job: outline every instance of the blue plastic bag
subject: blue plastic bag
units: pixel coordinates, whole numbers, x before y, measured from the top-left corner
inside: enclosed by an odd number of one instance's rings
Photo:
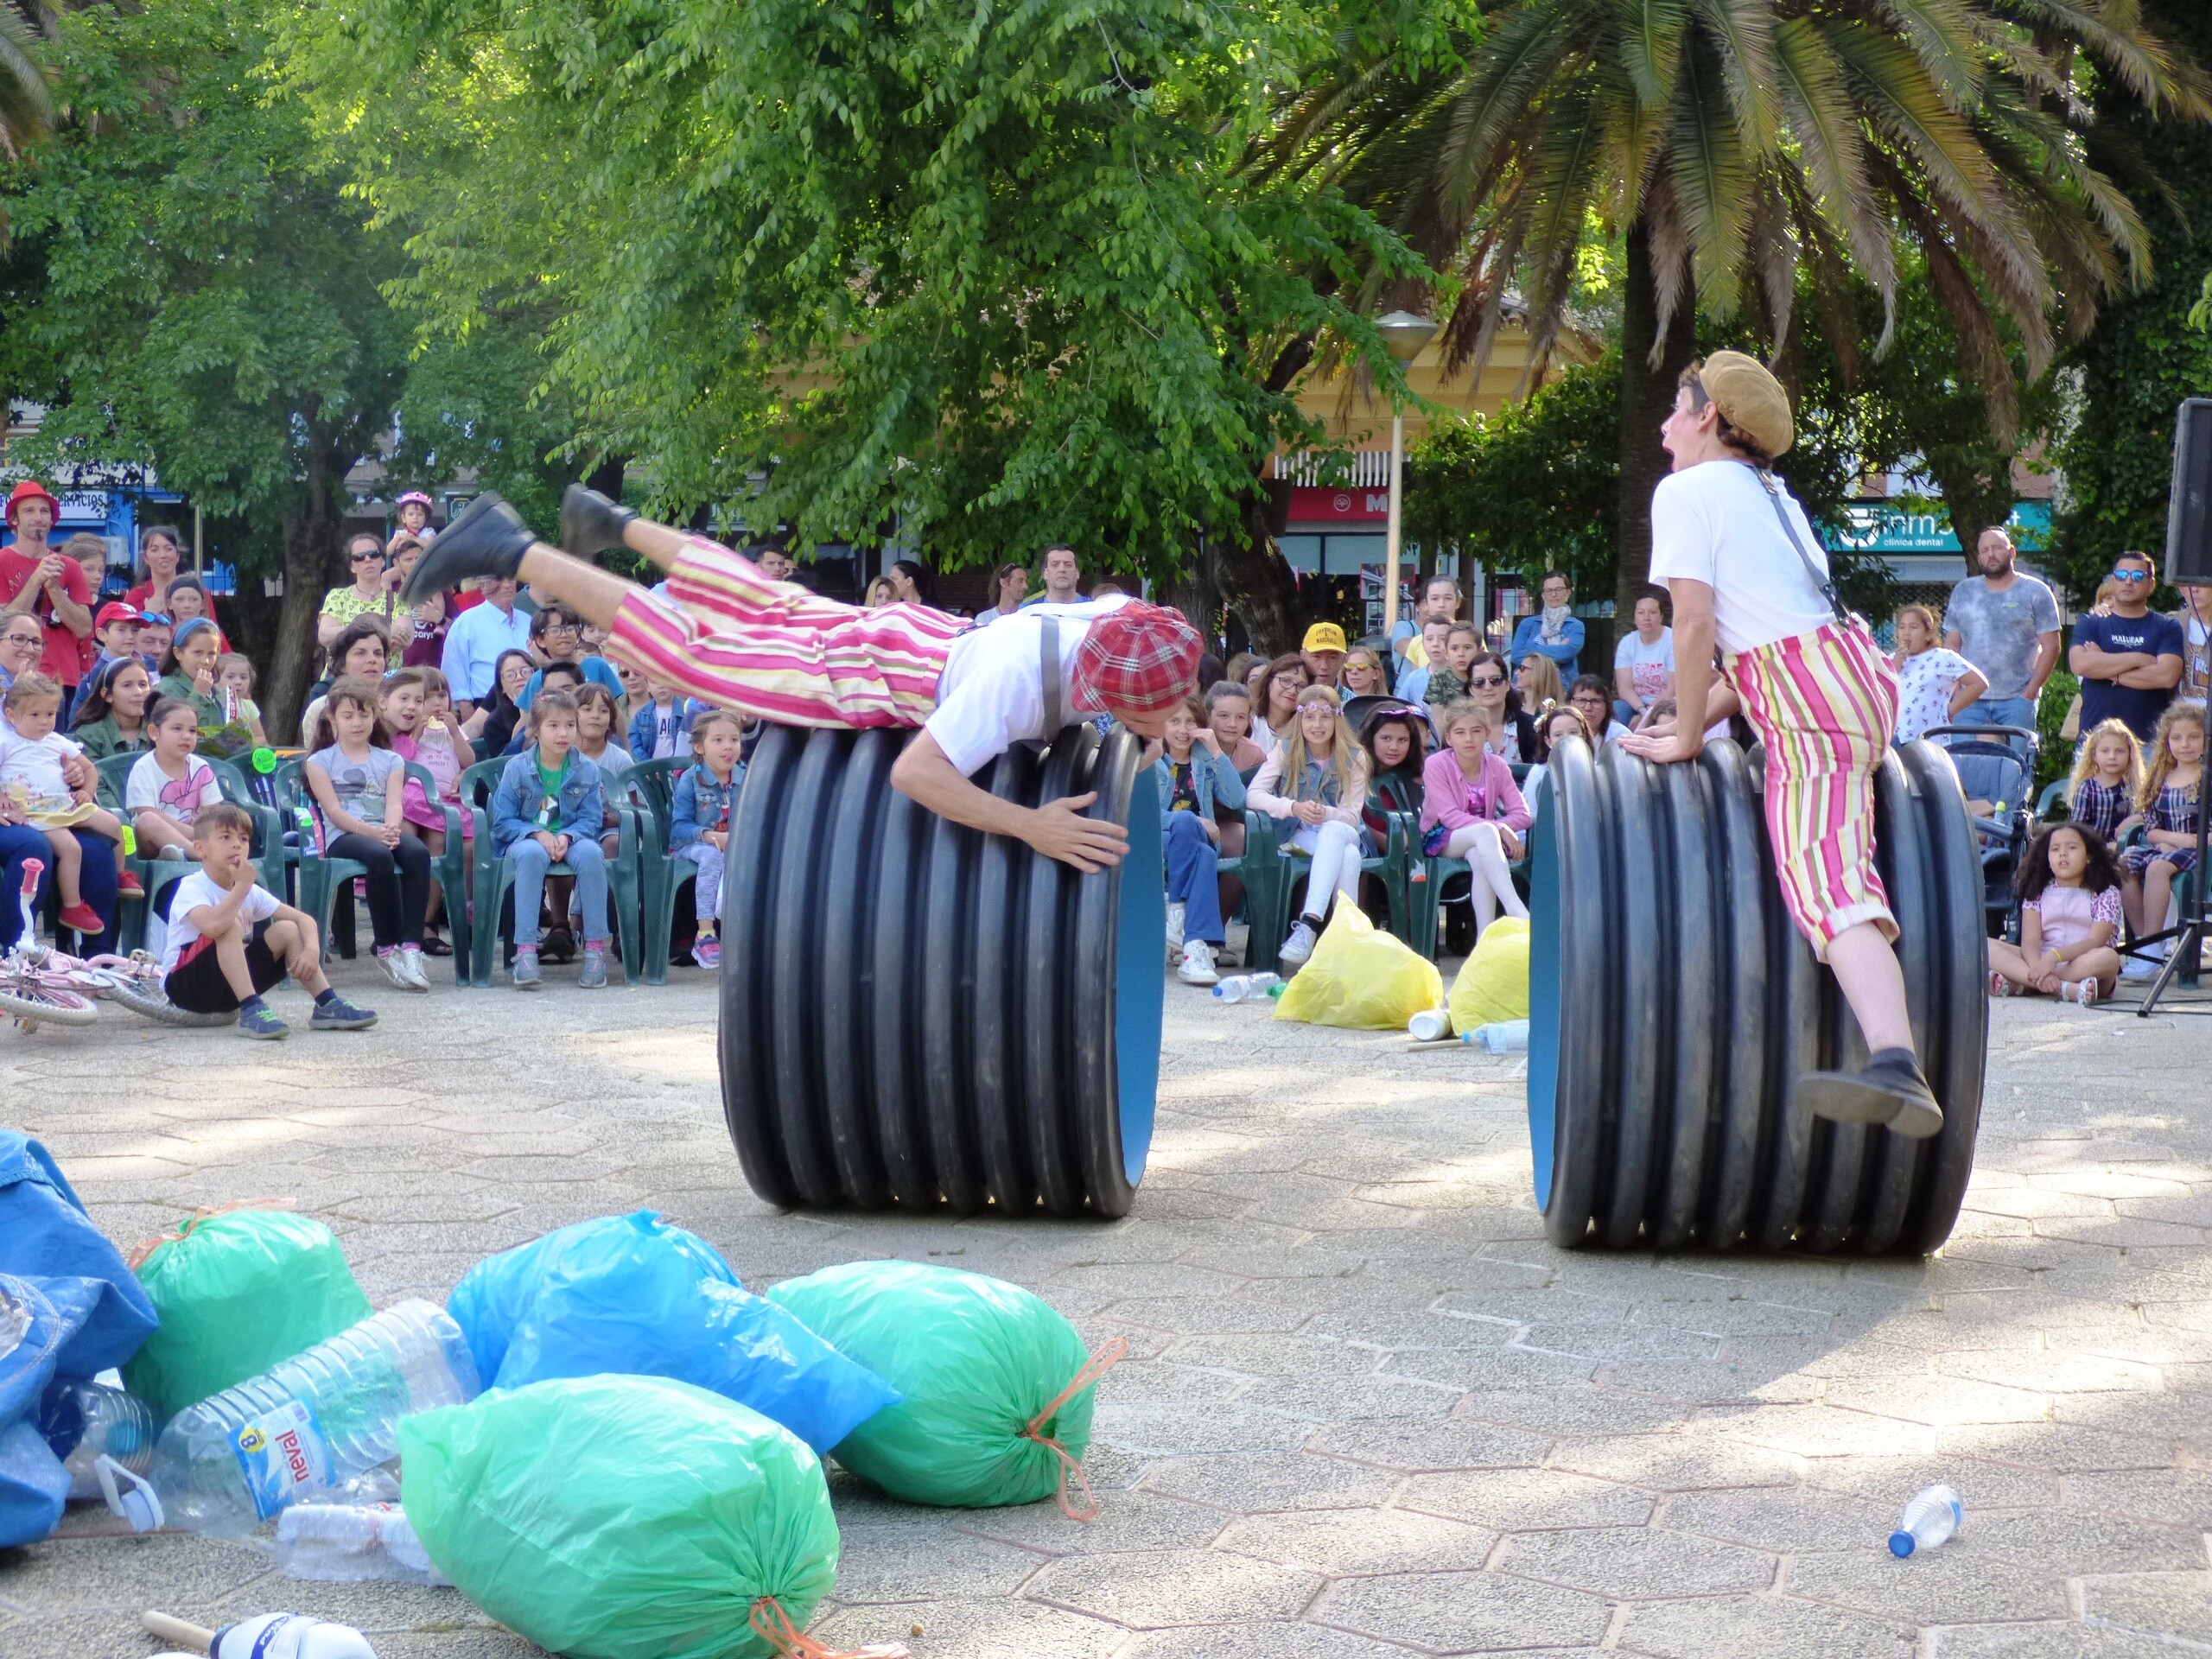
[[[702,1387],[757,1410],[823,1452],[900,1395],[879,1376],[838,1353],[787,1311],[744,1290],[737,1276],[711,1245],[648,1211],[576,1224],[476,1264],[450,1294],[448,1309],[468,1340],[485,1386],[512,1389],[547,1379],[618,1374],[665,1376]]]
[[[128,1362],[159,1323],[152,1304],[118,1250],[92,1224],[77,1197],[43,1147],[18,1133],[0,1129],[0,1273],[33,1281],[73,1279],[92,1281],[105,1287],[80,1312],[59,1375],[84,1377]],[[81,1303],[85,1293],[71,1293]]]
[[[42,1395],[57,1375],[86,1376],[101,1366],[90,1364],[112,1340],[111,1332],[94,1322],[100,1311],[111,1304],[111,1285],[102,1280],[79,1277],[28,1278],[0,1273],[0,1548],[24,1544],[48,1536],[63,1516],[72,1478],[41,1431],[37,1421]]]

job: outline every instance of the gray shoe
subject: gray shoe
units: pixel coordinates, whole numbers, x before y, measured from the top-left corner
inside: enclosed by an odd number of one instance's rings
[[[604,988],[607,983],[607,950],[604,944],[595,946],[586,943],[577,983],[581,989]]]
[[[350,1003],[342,998],[334,997],[328,1001],[317,1003],[310,1016],[310,1029],[332,1030],[365,1029],[375,1025],[378,1018],[375,1013]]]
[[[534,990],[541,988],[542,979],[537,950],[518,950],[513,959],[512,972],[512,984],[518,989]]]

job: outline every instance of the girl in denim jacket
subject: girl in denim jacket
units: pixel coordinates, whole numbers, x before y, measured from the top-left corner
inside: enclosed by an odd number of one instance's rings
[[[598,839],[605,807],[603,785],[596,766],[575,748],[579,736],[575,699],[564,691],[542,690],[528,714],[532,745],[508,762],[492,798],[490,833],[494,849],[514,866],[513,982],[518,989],[536,989],[541,982],[539,959],[540,912],[545,877],[553,863],[566,862],[574,873],[584,934],[584,956],[578,982],[580,989],[605,987],[609,931],[607,863]]]
[[[705,710],[695,715],[689,736],[696,761],[678,777],[671,794],[671,852],[694,862],[698,870],[694,902],[699,926],[692,959],[702,968],[714,969],[719,967],[718,925],[722,893],[724,865],[738,790],[744,773],[739,760],[744,728],[736,715],[723,710]]]

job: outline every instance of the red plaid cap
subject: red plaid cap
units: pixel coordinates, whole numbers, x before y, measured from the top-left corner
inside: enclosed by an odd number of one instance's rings
[[[1076,652],[1071,672],[1077,701],[1090,709],[1150,714],[1167,709],[1194,690],[1203,649],[1200,637],[1181,612],[1133,600],[1091,624]]]

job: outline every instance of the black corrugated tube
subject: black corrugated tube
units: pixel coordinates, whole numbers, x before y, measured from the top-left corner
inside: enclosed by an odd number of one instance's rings
[[[1155,1102],[1164,991],[1165,899],[1158,795],[1135,737],[1071,726],[1047,748],[1020,744],[975,777],[983,789],[1028,806],[1096,791],[1090,815],[1128,826],[1130,853],[1117,868],[1088,877],[1006,836],[986,836],[935,816],[892,788],[888,776],[909,732],[769,729],[750,761],[733,827],[725,888],[720,1050],[726,1121],[750,1185],[779,1206],[938,1209],[1118,1217],[1128,1212],[1148,1152]]]
[[[1902,929],[1898,946],[1918,1052],[1946,1117],[1942,1133],[1924,1141],[1817,1119],[1792,1103],[1800,1074],[1863,1064],[1866,1046],[1831,975],[1818,963],[1783,906],[1764,823],[1762,757],[1725,741],[1708,745],[1697,764],[1660,766],[1572,738],[1554,749],[1533,837],[1531,1019],[1528,1094],[1537,1199],[1556,1244],[1929,1253],[1954,1226],[1972,1166],[1987,1044],[1982,870],[1957,775],[1942,748],[1916,741],[1885,755],[1878,784],[1877,866]]]

